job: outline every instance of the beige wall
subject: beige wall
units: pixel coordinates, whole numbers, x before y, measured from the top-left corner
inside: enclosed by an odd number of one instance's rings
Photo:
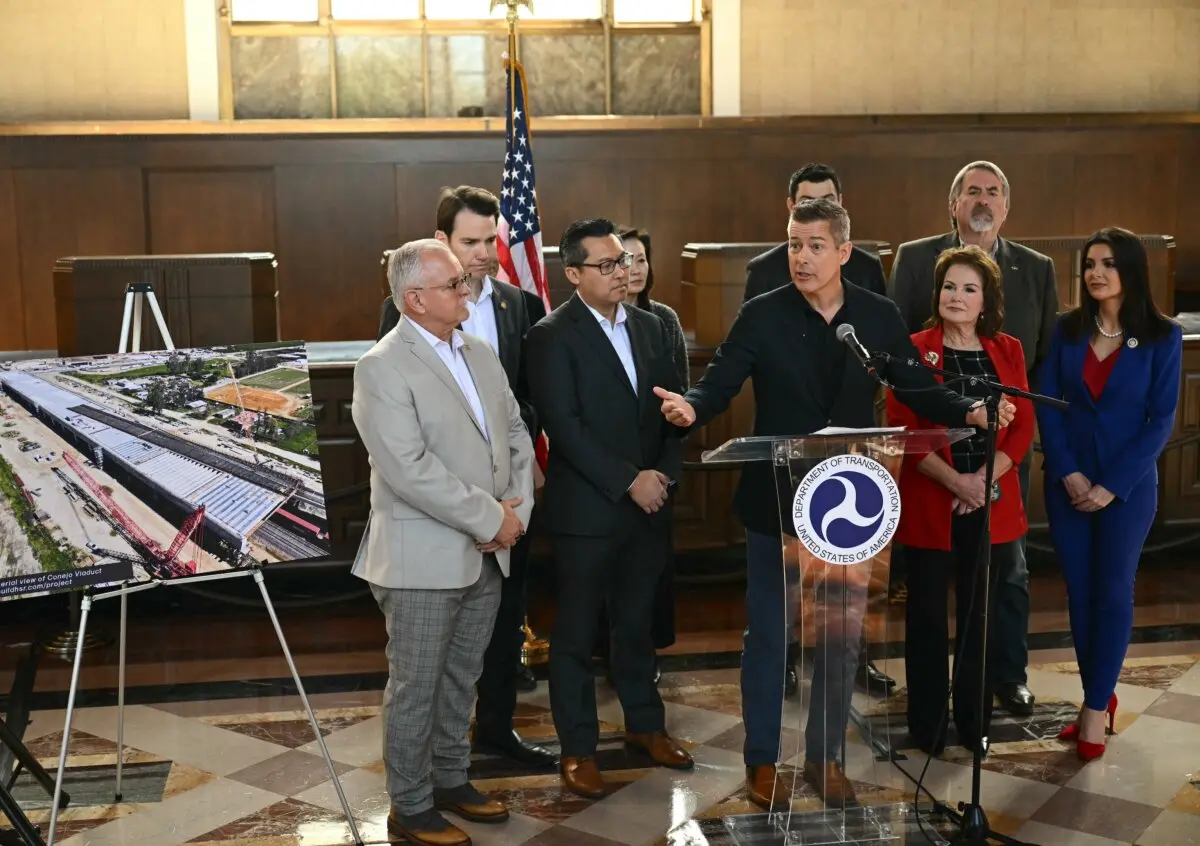
[[[743,115],[1077,112],[1161,112],[1200,111],[1200,0],[788,0],[741,0],[741,87]]]
[[[55,120],[176,119],[188,117],[188,85],[183,0],[0,0],[0,122]]]

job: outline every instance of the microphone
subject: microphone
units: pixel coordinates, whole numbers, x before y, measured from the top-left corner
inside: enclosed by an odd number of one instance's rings
[[[872,358],[868,352],[858,340],[853,325],[846,323],[838,325],[834,335],[838,341],[846,344],[866,370],[876,381],[883,383],[872,362]]]

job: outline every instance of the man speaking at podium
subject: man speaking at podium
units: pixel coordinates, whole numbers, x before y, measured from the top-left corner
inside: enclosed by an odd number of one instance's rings
[[[851,252],[849,214],[826,198],[799,201],[793,208],[787,228],[791,284],[745,302],[701,380],[683,396],[656,387],[666,419],[680,428],[702,426],[725,410],[750,377],[755,396],[754,435],[799,437],[829,426],[867,428],[875,425],[876,381],[836,335],[837,327],[850,323],[864,348],[902,359],[877,365],[900,399],[922,417],[946,426],[987,426],[984,405],[939,386],[932,372],[903,363],[919,357],[897,308],[890,300],[842,280],[841,269]],[[789,807],[792,788],[777,780],[786,650],[785,581],[780,533],[796,536],[790,519],[781,519],[772,465],[758,462],[744,466],[733,506],[747,530],[747,619],[741,677],[748,797],[760,806],[772,810]],[[838,759],[846,731],[860,632],[839,632],[844,643],[818,644],[814,676],[824,682],[824,697],[813,697],[806,729],[804,778],[829,805],[853,801],[855,795]],[[1000,403],[999,424],[1008,425],[1016,409],[1010,402]],[[821,657],[826,652],[838,656],[826,668]],[[835,596],[822,599],[829,606],[840,602]]]

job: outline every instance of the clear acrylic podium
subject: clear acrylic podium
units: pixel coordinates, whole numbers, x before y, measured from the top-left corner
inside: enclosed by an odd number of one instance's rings
[[[787,845],[937,843],[919,832],[913,801],[913,785],[890,763],[904,745],[906,716],[903,667],[885,647],[902,642],[903,606],[888,606],[891,547],[902,508],[922,508],[922,502],[901,502],[898,482],[907,456],[910,473],[921,457],[975,434],[972,428],[910,431],[894,429],[828,429],[803,437],[746,437],[734,439],[701,456],[704,463],[742,466],[765,485],[768,472],[773,478],[779,502],[781,555],[787,589],[787,626],[799,682],[798,695],[784,700],[778,773],[779,781],[791,788],[791,806],[786,810],[725,817],[725,827],[736,844]],[[804,771],[810,749],[825,760],[839,761],[857,799],[823,801]],[[855,682],[865,641],[878,668],[896,680],[895,689],[865,689]]]

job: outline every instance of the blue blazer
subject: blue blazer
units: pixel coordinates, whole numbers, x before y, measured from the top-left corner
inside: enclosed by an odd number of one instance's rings
[[[1063,337],[1061,317],[1052,336],[1050,351],[1041,368],[1038,389],[1043,394],[1066,401],[1071,406],[1065,411],[1038,404],[1037,414],[1047,482],[1058,483],[1073,472],[1081,472],[1093,484],[1099,484],[1123,501],[1147,475],[1157,484],[1156,462],[1173,431],[1181,381],[1182,329],[1176,324],[1166,338],[1152,342],[1127,343],[1122,349],[1098,401],[1093,400],[1083,380],[1083,367],[1089,342],[1086,337],[1074,342]]]

